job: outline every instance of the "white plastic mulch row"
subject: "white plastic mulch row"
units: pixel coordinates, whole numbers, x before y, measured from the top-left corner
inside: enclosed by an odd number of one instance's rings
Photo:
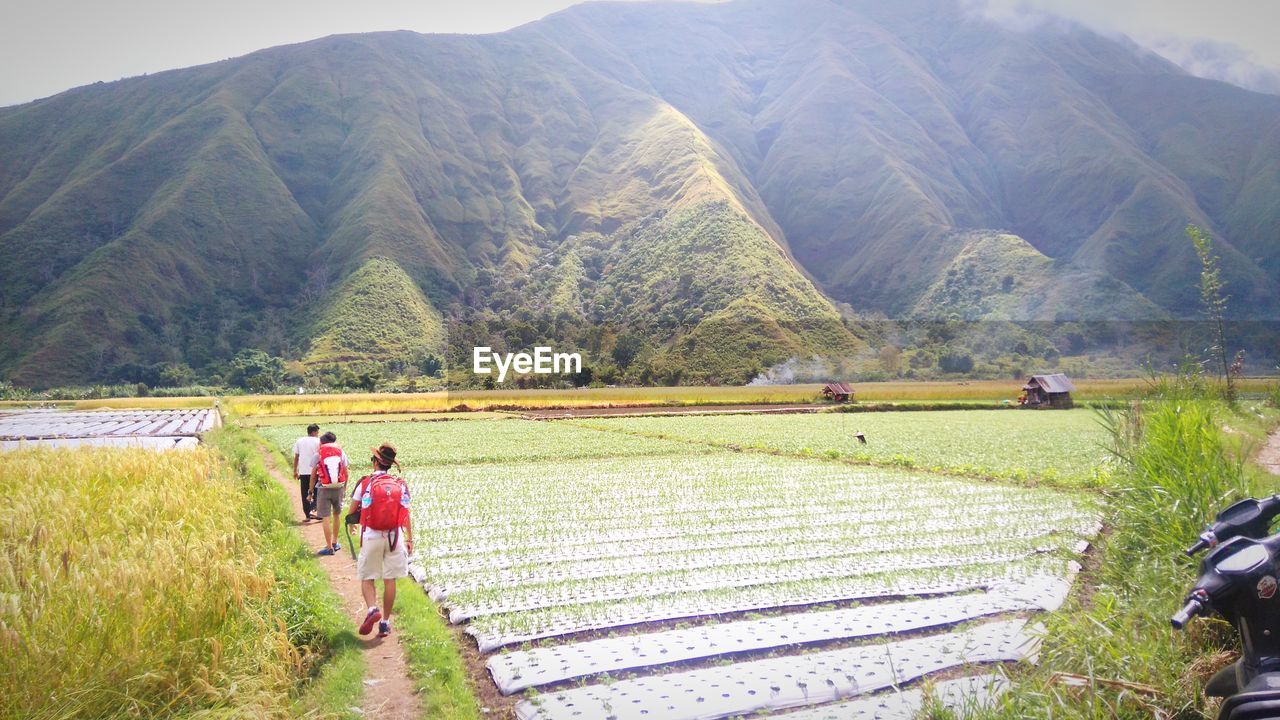
[[[533,540],[604,533],[677,529],[687,533],[712,528],[735,527],[744,522],[802,518],[813,519],[831,516],[856,516],[872,523],[900,522],[927,515],[936,519],[965,517],[968,512],[992,514],[1018,506],[1003,502],[972,504],[953,503],[944,508],[937,507],[884,510],[882,505],[828,502],[765,507],[738,511],[731,509],[716,512],[651,510],[642,515],[633,514],[625,520],[603,520],[574,516],[566,511],[566,517],[541,523],[536,522],[506,523],[495,520],[492,524],[461,528],[431,527],[432,538],[445,542],[454,539],[525,537]],[[1019,507],[1024,513],[1033,508]]]
[[[1010,612],[1057,609],[1066,598],[1070,583],[1067,579],[1040,575],[1023,584],[1006,584],[985,593],[949,596],[828,611],[795,613],[757,620],[747,620],[509,652],[491,657],[486,666],[502,694],[587,676],[743,652],[936,628],[986,616]]]
[[[823,705],[775,716],[791,720],[915,720],[925,707],[926,693],[919,688],[903,691],[888,691],[868,697]],[[963,716],[973,711],[990,706],[993,700],[1009,688],[1009,682],[1000,675],[988,674],[954,679],[937,683],[929,696],[941,707]]]
[[[1070,537],[1048,528],[1009,533],[973,532],[964,534],[938,535],[923,543],[919,537],[869,540],[858,538],[817,541],[801,545],[775,542],[767,545],[719,548],[692,552],[653,554],[614,558],[571,560],[480,572],[442,573],[437,566],[431,568],[432,582],[427,586],[431,598],[438,600],[460,591],[488,588],[509,588],[522,585],[552,583],[706,568],[719,568],[737,565],[774,563],[823,558],[881,555],[926,547],[936,550],[954,551],[964,548],[1036,544],[1037,549],[1069,544],[1062,540]]]
[[[1064,566],[1054,559],[1042,559],[1035,562],[946,569],[924,575],[907,573],[869,578],[837,578],[799,583],[732,588],[714,592],[641,598],[580,606],[567,606],[522,613],[482,617],[472,621],[464,632],[475,637],[481,652],[488,652],[511,644],[591,630],[614,628],[642,623],[773,608],[802,606],[837,601],[956,593],[993,587],[1010,582],[1022,582],[1038,574],[1063,574]],[[1073,562],[1068,564],[1068,572],[1074,572],[1079,566]]]
[[[531,538],[581,535],[591,532],[681,528],[705,531],[709,528],[733,526],[744,522],[834,516],[858,516],[883,522],[928,516],[934,519],[967,517],[968,512],[997,512],[1013,508],[1039,513],[1061,508],[1058,506],[1037,506],[1013,503],[1000,499],[977,498],[967,504],[951,497],[943,508],[936,498],[926,501],[868,503],[861,500],[825,499],[821,501],[785,502],[775,500],[765,503],[735,505],[731,503],[712,509],[682,504],[650,508],[643,514],[633,512],[624,515],[601,517],[585,514],[581,508],[563,508],[557,517],[544,519],[530,517],[516,521],[493,518],[460,524],[436,523],[429,528],[434,541],[446,544],[451,540],[470,540],[478,537],[489,540],[511,537]],[[420,517],[436,517],[419,509]]]
[[[178,450],[190,450],[199,446],[199,438],[185,436],[179,437],[128,436],[121,437],[56,438],[31,440],[0,440],[0,450],[7,451],[20,449],[34,446],[60,448],[93,447],[131,448],[144,449],[155,451]]]
[[[1025,631],[1026,621],[1021,619],[982,625],[968,630],[903,641],[752,661],[679,673],[656,675],[546,694],[517,704],[516,713],[518,720],[610,719],[615,720],[709,720],[825,703],[892,687],[939,671],[971,663],[1034,660],[1038,643],[1033,634]]]
[[[39,410],[8,413],[0,417],[0,440],[28,440],[62,438],[94,438],[142,436],[162,437],[191,436],[213,429],[220,422],[216,409],[146,410],[70,412]]]
[[[564,562],[574,563],[658,555],[668,557],[691,553],[738,548],[757,548],[778,545],[798,546],[810,544],[845,542],[853,546],[872,545],[889,550],[937,543],[949,545],[952,538],[967,537],[993,542],[1037,537],[1053,532],[1085,538],[1095,536],[1101,528],[1095,516],[1080,513],[1042,517],[1043,522],[1016,527],[977,525],[948,528],[929,533],[914,532],[909,535],[885,526],[883,535],[869,535],[865,523],[849,523],[837,526],[815,527],[807,523],[797,527],[775,528],[765,533],[750,530],[704,533],[646,540],[598,543],[587,546],[565,545],[489,554],[425,558],[429,574],[433,579],[513,568],[530,568]]]
[[[449,622],[456,623],[483,615],[517,612],[562,605],[582,604],[684,592],[763,585],[924,569],[1012,563],[1038,553],[1052,552],[1053,547],[1011,548],[961,553],[943,553],[932,550],[920,550],[907,554],[886,554],[868,557],[833,557],[773,564],[710,568],[657,575],[599,579],[582,583],[532,587],[523,592],[516,588],[488,592],[485,596],[473,599],[461,594],[444,599],[442,605],[449,610]]]
[[[955,502],[1025,504],[1027,498],[1009,487],[989,485],[961,486],[957,483],[930,479],[926,485],[906,483],[895,477],[881,486],[870,486],[861,478],[837,475],[809,477],[802,481],[786,480],[743,482],[730,489],[677,486],[678,490],[627,489],[618,495],[631,502],[641,502],[665,514],[684,512],[708,513],[721,511],[744,512],[751,509],[773,507],[793,507],[820,497],[822,505],[841,504],[880,508],[890,503],[897,509],[936,508],[938,497],[944,496]],[[553,498],[521,494],[519,485],[509,488],[511,495],[502,495],[502,485],[489,484],[475,490],[484,494],[485,504],[465,495],[469,488],[464,484],[451,484],[439,478],[432,479],[449,485],[451,492],[447,497],[432,497],[422,507],[422,511],[440,519],[438,527],[487,527],[492,524],[539,524],[562,519],[567,506],[583,518],[601,521],[635,518],[628,507],[619,505],[616,498],[602,498],[589,484],[577,494]],[[600,485],[609,474],[592,477],[593,485]],[[634,482],[638,479],[628,475],[627,480]],[[670,484],[671,477],[660,479]]]
[[[872,515],[866,512],[836,513],[799,513],[789,516],[739,520],[710,528],[706,526],[664,525],[585,532],[570,531],[548,534],[529,528],[492,528],[487,532],[472,532],[466,535],[440,539],[433,536],[426,551],[426,557],[470,556],[478,554],[526,553],[531,550],[552,549],[567,546],[595,546],[599,544],[644,542],[652,540],[724,533],[770,533],[781,530],[828,528],[846,526],[864,537],[943,532],[969,528],[1004,527],[1008,529],[1053,526],[1060,522],[1096,522],[1096,515],[1080,509],[1041,509],[1033,515],[1030,509],[1000,505],[992,506],[963,507],[959,513],[945,507],[939,508],[927,519],[921,519],[920,513],[884,512]],[[422,518],[421,527],[428,528],[429,518]]]

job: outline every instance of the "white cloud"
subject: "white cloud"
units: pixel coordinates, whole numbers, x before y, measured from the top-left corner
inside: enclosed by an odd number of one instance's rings
[[[1277,92],[1280,88],[1280,43],[1276,43],[1275,32],[1280,26],[1280,2],[1249,0],[1221,0],[1211,3],[1191,0],[961,0],[971,11],[1011,29],[1024,31],[1037,27],[1054,18],[1066,18],[1106,35],[1123,35],[1200,76],[1223,80],[1265,92]]]

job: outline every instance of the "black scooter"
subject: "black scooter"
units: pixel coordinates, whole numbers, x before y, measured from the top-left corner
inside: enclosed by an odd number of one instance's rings
[[[1263,500],[1245,499],[1222,511],[1196,544],[1186,551],[1190,557],[1208,548],[1209,553],[1201,563],[1197,582],[1188,595],[1184,607],[1170,620],[1175,629],[1181,629],[1194,617],[1217,613],[1236,627],[1242,642],[1242,657],[1238,662],[1219,671],[1204,687],[1206,696],[1226,698],[1218,715],[1219,720],[1251,720],[1280,719],[1280,594],[1277,587],[1280,574],[1280,534],[1270,535],[1271,522],[1280,515],[1280,494]]]

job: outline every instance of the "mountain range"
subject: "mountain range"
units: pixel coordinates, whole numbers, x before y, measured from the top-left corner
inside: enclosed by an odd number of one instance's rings
[[[717,4],[664,2],[586,3],[505,33],[477,36],[382,33],[331,37],[203,66],[79,88],[0,112],[0,373],[19,384],[43,385],[100,379],[122,364],[167,362],[214,368],[244,347],[257,347],[315,369],[356,362],[396,367],[434,353],[460,359],[474,342],[515,349],[542,340],[581,347],[592,357],[668,379],[735,383],[791,356],[872,356],[862,321],[1164,322],[1196,317],[1200,265],[1183,229],[1193,223],[1213,236],[1236,320],[1280,319],[1280,98],[1193,76],[1148,51],[1062,21],[1019,32],[987,21],[958,0],[735,0]]]

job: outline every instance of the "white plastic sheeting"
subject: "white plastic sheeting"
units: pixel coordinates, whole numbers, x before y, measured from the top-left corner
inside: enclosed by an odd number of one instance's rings
[[[779,545],[795,547],[803,545],[845,543],[852,553],[867,548],[878,550],[893,550],[932,545],[950,545],[964,539],[992,543],[1043,536],[1057,532],[1091,538],[1101,529],[1095,516],[1071,513],[1063,516],[1040,516],[1040,523],[1011,527],[963,526],[930,533],[896,534],[868,535],[862,523],[841,526],[773,528],[766,534],[750,531],[732,531],[720,533],[699,533],[644,541],[604,542],[587,545],[556,545],[544,548],[514,549],[499,553],[429,557],[431,575],[443,584],[450,577],[484,576],[482,572],[509,569],[522,571],[559,563],[580,564],[656,555],[672,558],[693,553],[740,548],[766,548]]]
[[[789,606],[800,606],[836,601],[955,593],[991,587],[1010,582],[1023,582],[1029,577],[1046,574],[1062,575],[1064,563],[1051,559],[1027,563],[945,569],[925,574],[898,573],[891,577],[861,578],[840,578],[793,584],[758,586],[711,593],[642,598],[581,606],[570,606],[526,613],[478,618],[467,627],[466,632],[476,638],[481,653],[511,644],[583,631],[620,627],[638,623]]]
[[[926,693],[918,688],[904,691],[889,690],[873,696],[810,708],[775,716],[789,720],[915,720],[924,708]],[[929,696],[943,707],[959,714],[989,706],[993,700],[1008,689],[1010,685],[1002,676],[990,674],[965,677],[936,683]]]
[[[887,635],[951,625],[989,615],[1011,612],[1056,609],[1065,597],[1070,581],[1050,576],[1038,576],[1023,584],[1002,586],[986,593],[954,595],[907,602],[889,603],[829,611],[793,613],[770,618],[732,622],[510,652],[492,657],[486,665],[502,694],[587,676],[743,652],[878,635]]]
[[[0,440],[0,450],[10,451],[34,446],[64,448],[85,447],[101,447],[138,448],[159,451],[180,449],[184,450],[199,447],[199,440],[194,437],[155,437],[149,436],[141,437],[131,436],[126,437],[55,438],[32,440]]]
[[[951,554],[986,547],[1047,549],[1064,545],[1063,535],[1051,529],[1042,528],[1012,533],[973,532],[935,535],[925,542],[918,538],[898,538],[869,541],[857,538],[818,540],[798,546],[774,542],[755,546],[740,546],[661,554],[655,553],[618,558],[586,559],[529,565],[486,572],[462,572],[437,577],[428,588],[431,598],[439,600],[461,591],[489,588],[509,588],[524,585],[573,581],[750,564],[762,564],[815,559],[865,557],[871,565],[890,553],[900,553],[925,547]]]
[[[943,511],[932,512],[924,519],[918,514],[892,512],[809,513],[777,518],[747,519],[716,526],[659,525],[584,532],[568,531],[553,533],[537,528],[509,528],[501,526],[471,532],[469,536],[433,540],[423,552],[427,558],[483,554],[518,555],[534,550],[553,550],[573,546],[595,547],[613,543],[632,544],[657,540],[709,535],[734,534],[740,536],[755,536],[789,530],[810,530],[816,537],[823,533],[842,532],[865,538],[881,537],[888,538],[997,527],[1009,530],[1053,527],[1079,523],[1096,524],[1097,514],[1070,507],[1037,509],[1005,506],[967,507],[948,518]]]
[[[95,438],[144,436],[157,437],[193,436],[212,429],[221,423],[217,410],[211,408],[179,410],[111,410],[76,412],[67,412],[52,410],[32,410],[0,414],[0,440],[29,440],[63,438]]]
[[[912,570],[1012,563],[1042,552],[1051,551],[1051,547],[1001,548],[995,550],[948,553],[931,550],[919,550],[909,553],[810,559],[771,564],[718,567],[671,573],[654,574],[601,579],[561,585],[539,586],[493,591],[487,598],[463,599],[461,595],[448,598],[442,603],[449,611],[450,622],[457,623],[482,615],[517,612],[564,605],[576,605],[673,593],[764,585],[832,578],[846,578]]]
[[[673,674],[651,676],[551,693],[518,703],[516,710],[518,720],[602,719],[619,720],[708,720],[824,703],[873,692],[964,664],[1028,660],[1034,661],[1038,640],[1025,630],[1026,621],[1021,619],[987,624],[963,631],[896,642],[760,660]]]

